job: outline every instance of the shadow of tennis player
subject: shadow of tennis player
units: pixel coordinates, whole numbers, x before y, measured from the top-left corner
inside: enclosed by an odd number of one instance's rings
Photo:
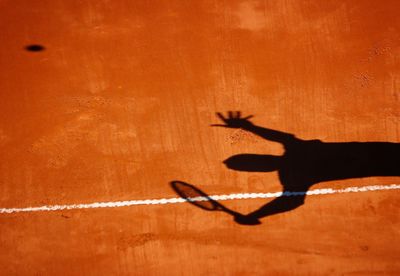
[[[240,112],[229,112],[226,118],[220,113],[216,113],[224,124],[215,124],[211,126],[231,128],[239,128],[257,135],[267,140],[280,143],[284,146],[285,153],[281,156],[254,154],[239,154],[228,158],[223,162],[229,169],[252,172],[265,172],[278,171],[280,181],[283,186],[283,193],[295,192],[298,196],[282,196],[275,199],[255,211],[243,216],[239,216],[234,219],[239,223],[247,224],[264,217],[292,210],[304,204],[306,192],[312,185],[326,181],[375,176],[400,176],[400,143],[380,142],[358,142],[328,143],[317,140],[303,140],[295,137],[294,135],[254,125],[248,120],[253,116],[241,117]]]

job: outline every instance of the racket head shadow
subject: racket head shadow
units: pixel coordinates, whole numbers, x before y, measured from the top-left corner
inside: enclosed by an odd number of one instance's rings
[[[192,185],[182,181],[175,180],[170,182],[172,188],[180,197],[184,199],[188,202],[204,210],[210,211],[221,210],[226,209],[220,204],[214,200],[208,195],[204,192]]]

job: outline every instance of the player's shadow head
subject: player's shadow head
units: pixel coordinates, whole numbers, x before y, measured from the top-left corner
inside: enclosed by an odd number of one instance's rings
[[[230,169],[239,171],[258,172],[269,172],[277,170],[281,167],[282,161],[282,157],[280,156],[271,155],[249,154],[237,154],[239,155],[234,155],[222,162]]]

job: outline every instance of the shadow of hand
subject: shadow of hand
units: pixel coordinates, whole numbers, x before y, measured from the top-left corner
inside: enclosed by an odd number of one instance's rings
[[[216,126],[230,128],[247,128],[245,127],[250,126],[253,124],[248,120],[253,117],[252,115],[241,118],[241,112],[239,111],[235,112],[229,111],[227,117],[223,117],[222,113],[218,112],[215,114],[226,124],[213,124],[210,126]]]
[[[238,223],[238,224],[245,225],[257,225],[261,224],[260,220],[259,220],[256,218],[255,217],[238,214],[234,216],[234,221]]]

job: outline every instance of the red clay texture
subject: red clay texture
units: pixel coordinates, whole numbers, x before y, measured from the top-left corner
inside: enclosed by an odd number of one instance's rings
[[[399,1],[284,0],[280,1],[192,1],[66,0],[22,1],[0,0],[0,208],[8,208],[178,197],[169,184],[173,179],[187,182],[208,194],[257,193],[326,188],[340,189],[355,186],[400,184],[397,166],[400,138],[400,38]],[[245,219],[223,211],[207,211],[188,203],[110,208],[0,214],[0,271],[4,275],[400,275],[400,190],[291,197],[261,211],[250,218],[261,223],[256,225],[239,224]],[[225,208],[244,215],[254,212],[273,198],[221,201]],[[255,115],[246,121],[229,121],[228,111],[242,111],[242,116]],[[284,156],[286,161],[272,162],[266,155]],[[262,163],[250,163],[256,156],[242,154],[258,154]],[[326,145],[340,145],[337,156],[335,148],[326,149]],[[367,145],[364,151],[349,142]],[[227,122],[215,115],[220,111]]]

